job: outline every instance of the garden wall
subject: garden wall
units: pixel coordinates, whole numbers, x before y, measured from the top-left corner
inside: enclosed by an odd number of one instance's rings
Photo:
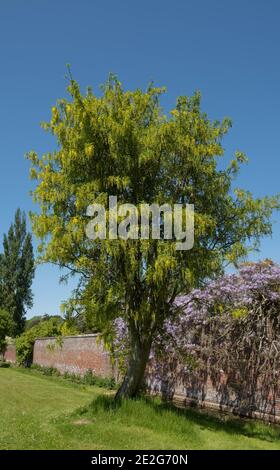
[[[151,373],[151,367],[147,374],[147,381],[153,393],[161,394],[167,399],[171,399],[177,406],[196,406],[231,412],[236,414],[264,419],[280,423],[280,396],[278,391],[262,400],[261,394],[256,394],[255,407],[250,409],[246,404],[246,399],[240,402],[237,391],[241,382],[237,378],[236,383],[223,373],[213,381],[205,372],[204,378],[199,378],[194,374],[187,383],[180,380],[179,375],[175,373],[172,378],[166,376],[166,382],[159,383],[157,379]],[[114,377],[118,380],[117,370],[112,365],[109,354],[98,340],[98,335],[85,335],[64,337],[60,340],[53,338],[38,338],[35,342],[33,353],[33,363],[46,367],[54,367],[62,373],[68,372],[80,375],[84,375],[90,369],[95,375],[103,377]],[[16,357],[15,345],[8,345],[5,355],[6,361],[15,363]],[[235,377],[239,375],[235,373]]]
[[[39,338],[35,341],[33,353],[33,363],[46,367],[53,367],[57,369],[62,373],[68,372],[83,376],[89,369],[96,375],[103,377],[109,377],[114,376],[114,370],[112,366],[109,354],[98,340],[98,335],[92,335],[68,336],[58,340],[55,338]]]
[[[197,379],[191,378],[187,384],[182,384],[178,381],[173,389],[172,399],[175,404],[181,406],[192,406],[230,412],[237,415],[261,419],[280,424],[280,394],[276,394],[272,391],[267,395],[262,393],[262,388],[257,388],[252,399],[251,395],[244,396],[240,397],[239,391],[240,387],[240,382],[231,380],[221,371],[219,379],[213,380],[208,374],[203,383]]]
[[[15,363],[16,361],[16,346],[13,344],[9,344],[11,345],[7,345],[6,350],[4,354],[4,360],[7,362],[11,363]]]

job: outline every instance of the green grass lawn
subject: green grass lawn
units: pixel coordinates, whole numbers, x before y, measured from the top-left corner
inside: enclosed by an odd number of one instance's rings
[[[243,420],[223,415],[213,415],[193,410],[180,410],[167,405],[161,404],[159,400],[131,400],[118,406],[114,404],[108,392],[99,388],[78,386],[59,378],[47,377],[35,372],[27,372],[15,369],[0,369],[0,449],[188,449],[280,449],[280,427],[249,420]]]

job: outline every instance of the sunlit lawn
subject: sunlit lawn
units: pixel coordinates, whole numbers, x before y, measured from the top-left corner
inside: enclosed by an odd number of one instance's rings
[[[131,400],[116,407],[108,391],[95,387],[85,387],[69,383],[63,379],[44,376],[34,372],[25,372],[15,369],[0,369],[0,449],[7,449],[280,449],[280,427],[269,425],[254,421],[244,420],[223,415],[210,415],[206,413],[192,410],[179,410],[163,404],[158,400]]]

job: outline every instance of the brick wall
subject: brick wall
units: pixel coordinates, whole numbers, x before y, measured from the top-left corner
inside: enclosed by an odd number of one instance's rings
[[[280,386],[276,387],[272,390],[268,390],[259,383],[253,393],[249,392],[249,388],[247,383],[243,383],[239,379],[234,381],[221,370],[218,377],[216,376],[214,380],[205,372],[204,377],[199,377],[194,373],[184,378],[184,380],[180,379],[180,374],[173,373],[171,377],[167,376],[161,382],[154,378],[153,373],[154,368],[148,369],[147,378],[148,384],[152,393],[162,395],[165,400],[172,400],[177,406],[189,406],[205,408],[228,412],[241,416],[251,417],[261,419],[280,424]],[[243,389],[243,393],[239,392]]]
[[[9,345],[7,345],[6,350],[4,354],[4,360],[7,362],[11,363],[15,363],[16,361],[16,346],[13,344]]]
[[[254,410],[248,411],[236,398],[233,384],[228,382],[227,378],[223,375],[214,383],[207,375],[200,381],[196,376],[190,377],[188,383],[183,383],[175,372],[172,381],[167,379],[165,383],[160,383],[153,376],[149,367],[146,375],[149,387],[153,393],[162,394],[165,398],[172,399],[176,405],[183,406],[189,405],[215,409],[223,411],[229,411],[236,414],[245,415],[280,423],[280,396],[272,396],[264,403],[260,400]],[[118,380],[117,372],[112,366],[109,354],[98,340],[98,335],[65,336],[60,343],[54,338],[40,338],[35,341],[33,353],[33,363],[43,366],[56,368],[62,373],[67,372],[83,375],[90,369],[94,374],[104,377],[114,377]],[[16,356],[15,345],[8,345],[5,355],[5,359],[10,362],[15,362]],[[169,389],[171,381],[173,386]]]
[[[101,343],[97,341],[98,335],[85,335],[81,336],[73,336],[63,337],[62,341],[58,341],[54,338],[40,338],[35,341],[33,353],[33,363],[47,367],[53,367],[57,369],[62,373],[67,372],[79,375],[84,375],[87,370],[91,370],[96,375],[103,377],[109,377],[114,375],[114,371],[110,359],[109,353],[105,350]]]
[[[192,406],[211,409],[228,412],[241,416],[256,418],[280,424],[280,396],[276,396],[271,395],[265,398],[257,397],[255,406],[252,407],[244,402],[240,402],[236,395],[229,386],[222,384],[213,384],[210,378],[208,377],[204,387],[203,394],[197,393],[197,389],[195,386],[186,389],[178,384],[175,389],[172,399],[175,404],[181,406]],[[256,395],[261,395],[261,392],[256,391]]]

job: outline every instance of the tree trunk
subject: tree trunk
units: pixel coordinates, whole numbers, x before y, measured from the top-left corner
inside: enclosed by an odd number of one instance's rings
[[[135,397],[138,393],[140,389],[143,382],[146,366],[148,361],[151,348],[151,338],[142,340],[141,339],[134,329],[131,333],[131,351],[128,366],[127,372],[123,381],[115,396],[116,400],[124,398],[131,398]]]

